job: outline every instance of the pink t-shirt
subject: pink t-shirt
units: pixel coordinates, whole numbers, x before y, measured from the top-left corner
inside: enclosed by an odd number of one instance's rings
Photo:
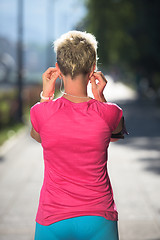
[[[39,204],[35,221],[43,225],[48,225],[64,219],[80,216],[89,215],[102,216],[109,220],[118,220],[118,215],[114,199],[111,185],[107,170],[107,151],[110,141],[111,134],[116,128],[123,114],[122,109],[115,104],[111,103],[100,102],[94,99],[89,100],[88,102],[74,103],[63,97],[60,97],[49,102],[37,103],[31,108],[30,113],[31,121],[34,128],[40,135],[41,139],[41,144],[43,148],[44,166],[44,177],[39,200]]]

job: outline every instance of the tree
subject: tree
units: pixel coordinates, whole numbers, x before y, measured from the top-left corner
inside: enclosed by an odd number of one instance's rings
[[[116,0],[89,0],[85,3],[88,9],[87,22],[88,22],[87,29],[95,35],[99,43],[99,49],[98,53],[101,61],[107,67],[118,65],[122,69],[129,70],[135,73],[139,72],[150,80],[150,84],[154,89],[160,87],[160,83],[158,83],[160,74],[160,37],[159,28],[160,16],[159,11],[160,5],[160,1],[156,0]]]

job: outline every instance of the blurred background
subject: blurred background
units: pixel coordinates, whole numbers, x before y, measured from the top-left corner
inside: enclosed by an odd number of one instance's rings
[[[40,100],[39,94],[42,90],[42,73],[49,67],[55,65],[56,59],[53,48],[53,41],[69,30],[78,30],[92,32],[98,40],[98,67],[106,76],[108,83],[104,90],[105,100],[117,103],[124,111],[127,128],[130,134],[124,139],[110,145],[110,173],[116,200],[120,215],[120,239],[125,240],[160,240],[160,126],[160,33],[159,29],[160,21],[159,11],[160,7],[160,1],[156,0],[97,0],[33,0],[0,0],[0,185],[1,189],[0,196],[0,239],[7,240],[12,239],[33,239],[34,221],[43,174],[42,150],[40,144],[36,143],[29,135],[30,127],[30,107]],[[56,85],[55,98],[61,95],[60,89],[60,80],[57,78]],[[92,98],[91,86],[88,86],[88,93]]]
[[[42,73],[49,67],[55,65],[55,56],[53,48],[53,41],[59,37],[62,34],[77,27],[79,22],[86,14],[86,8],[83,1],[76,1],[70,0],[66,1],[50,0],[33,1],[29,0],[8,0],[6,1],[0,0],[0,129],[9,128],[12,124],[13,128],[13,131],[22,126],[26,119],[28,113],[29,107],[39,100],[39,93],[42,88]],[[2,143],[4,138],[1,133],[0,144]]]
[[[100,70],[112,77],[114,81],[120,81],[131,87],[138,93],[139,97],[147,98],[151,101],[159,102],[160,96],[160,53],[159,14],[158,10],[160,4],[158,0],[149,1],[149,0],[142,1],[112,0],[107,1],[103,0],[98,1],[80,0],[70,0],[66,1],[50,0],[32,1],[20,0],[4,1],[0,0],[0,130],[10,126],[19,123],[19,126],[24,123],[28,108],[38,100],[42,84],[41,74],[50,66],[54,66],[55,62],[55,56],[52,43],[56,39],[63,33],[73,29],[78,30],[89,31],[95,35],[99,43],[99,47],[98,51],[99,59],[98,66]],[[59,81],[56,82],[58,91]],[[4,141],[0,139],[0,143]]]

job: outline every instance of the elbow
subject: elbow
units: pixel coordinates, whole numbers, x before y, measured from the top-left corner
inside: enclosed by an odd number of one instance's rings
[[[33,131],[32,129],[30,132],[30,136],[36,141],[39,143],[41,143],[41,139],[40,136],[35,136],[34,132]]]
[[[34,140],[34,135],[32,130],[31,128],[30,135]]]
[[[41,143],[41,139],[34,139],[39,143]]]
[[[119,140],[118,138],[112,138],[111,137],[110,142],[115,142]]]

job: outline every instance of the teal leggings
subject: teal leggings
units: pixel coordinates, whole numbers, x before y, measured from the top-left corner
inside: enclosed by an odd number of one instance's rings
[[[35,236],[34,240],[118,240],[118,232],[117,221],[112,221],[108,220],[103,217],[99,216],[78,216],[80,217],[76,217],[63,220],[54,223],[50,225],[46,226],[39,224],[36,221]]]

